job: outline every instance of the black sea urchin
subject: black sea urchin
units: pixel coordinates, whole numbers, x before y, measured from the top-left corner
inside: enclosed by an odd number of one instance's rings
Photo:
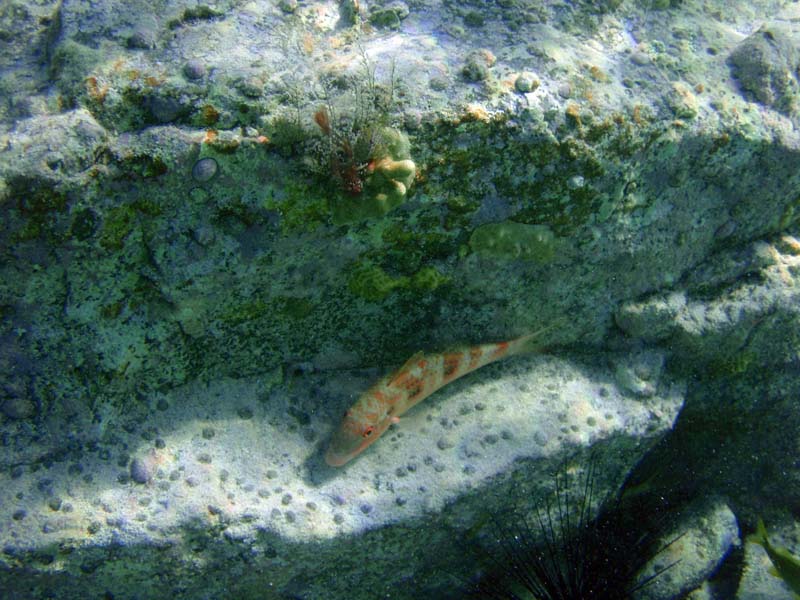
[[[647,562],[669,545],[660,545],[659,540],[665,520],[656,507],[635,506],[639,500],[623,501],[621,493],[598,504],[594,496],[595,463],[591,460],[577,486],[577,493],[570,493],[570,479],[566,467],[554,478],[555,488],[554,499],[528,517],[512,510],[509,514],[491,517],[492,543],[481,547],[487,566],[485,573],[468,587],[467,598],[491,600],[617,600],[627,598],[673,565],[668,566],[646,579],[637,581],[636,577]]]

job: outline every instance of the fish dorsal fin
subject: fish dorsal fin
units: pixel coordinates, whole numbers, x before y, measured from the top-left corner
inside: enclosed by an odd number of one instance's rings
[[[424,356],[424,352],[420,351],[413,355],[400,367],[389,376],[387,380],[387,385],[391,385],[396,383],[399,377],[403,374],[409,369],[418,361]]]

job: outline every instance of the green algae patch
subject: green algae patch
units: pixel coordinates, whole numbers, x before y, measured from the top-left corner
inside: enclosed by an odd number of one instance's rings
[[[480,226],[474,230],[470,238],[470,246],[473,251],[480,254],[497,258],[529,260],[542,263],[550,261],[554,257],[557,241],[555,235],[546,225],[532,225],[507,221],[500,223],[493,223]]]
[[[413,292],[426,293],[432,292],[441,286],[449,282],[450,278],[439,272],[436,268],[427,266],[410,276],[401,275],[397,276],[390,275],[379,266],[367,261],[356,265],[351,271],[348,280],[348,289],[353,294],[371,302],[379,302],[383,300],[393,292],[401,290],[409,290]]]
[[[393,277],[378,266],[373,264],[365,263],[357,266],[353,269],[348,280],[348,288],[350,292],[369,301],[376,302],[381,301],[396,289],[408,286],[409,278],[404,276]]]

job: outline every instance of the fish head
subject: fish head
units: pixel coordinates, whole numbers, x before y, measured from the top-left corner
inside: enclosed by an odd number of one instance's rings
[[[340,425],[333,435],[325,455],[325,460],[328,465],[336,467],[344,465],[363,451],[380,437],[392,423],[391,407],[383,393],[376,397],[372,390],[363,395],[345,414]]]

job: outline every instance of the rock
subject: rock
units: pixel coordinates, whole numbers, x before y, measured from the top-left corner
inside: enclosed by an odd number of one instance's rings
[[[800,48],[797,31],[787,23],[774,22],[763,25],[754,33],[749,36],[732,51],[728,59],[731,66],[733,76],[737,78],[741,89],[765,105],[772,106],[783,113],[794,113],[797,108],[799,86],[797,76],[797,70],[800,65]]]

